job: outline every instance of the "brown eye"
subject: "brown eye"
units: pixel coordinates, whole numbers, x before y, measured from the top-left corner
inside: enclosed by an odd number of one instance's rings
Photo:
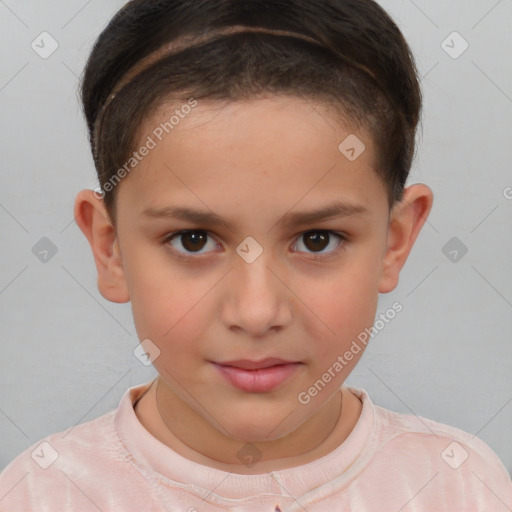
[[[330,236],[327,232],[311,232],[304,235],[305,245],[311,250],[316,251],[320,251],[324,249],[328,244]]]
[[[302,239],[303,240],[303,244],[306,248],[305,252],[312,251],[311,254],[328,255],[336,251],[341,244],[342,241],[344,241],[344,237],[339,234],[326,230],[313,230],[302,234],[299,238],[299,242],[295,244],[296,249]],[[327,248],[331,246],[331,250],[324,253],[320,252]],[[332,241],[333,237],[339,239],[338,243]],[[303,252],[300,248],[296,250]]]
[[[185,255],[194,253],[203,254],[199,252],[208,244],[209,233],[203,231],[183,231],[175,234],[168,238],[167,242],[171,244],[178,252]],[[184,250],[183,252],[179,246],[181,246]],[[216,246],[214,242],[212,246]]]

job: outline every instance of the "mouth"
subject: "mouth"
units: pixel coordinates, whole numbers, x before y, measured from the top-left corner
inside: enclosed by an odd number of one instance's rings
[[[225,379],[233,386],[244,391],[256,393],[268,392],[276,388],[293,375],[303,363],[283,360],[276,358],[269,358],[259,361],[244,360],[230,361],[221,363],[211,362],[214,366]]]

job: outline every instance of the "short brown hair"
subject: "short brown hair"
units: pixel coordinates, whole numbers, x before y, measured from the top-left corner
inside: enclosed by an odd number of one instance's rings
[[[376,171],[386,184],[389,206],[401,199],[414,154],[416,130],[421,112],[422,97],[414,59],[408,45],[399,29],[386,12],[373,0],[198,0],[131,0],[115,15],[96,41],[87,62],[80,86],[81,97],[97,173],[102,189],[134,150],[141,122],[167,100],[186,102],[189,98],[233,101],[255,97],[261,94],[287,95],[319,100],[364,128],[373,136],[378,158]],[[105,204],[111,217],[115,220],[115,189],[104,193]],[[165,47],[184,38],[195,43],[168,53],[162,52]],[[254,30],[214,34],[234,26],[250,27]],[[276,35],[267,31],[289,31],[296,35]]]

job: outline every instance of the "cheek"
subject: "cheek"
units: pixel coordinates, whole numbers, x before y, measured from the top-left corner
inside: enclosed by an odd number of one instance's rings
[[[209,293],[215,285],[216,279],[211,283],[213,276],[200,278],[187,278],[184,269],[180,272],[168,267],[160,269],[155,265],[145,265],[136,272],[132,272],[130,289],[133,317],[139,339],[150,339],[160,349],[162,360],[165,353],[166,365],[171,364],[173,360],[183,360],[198,354],[200,348],[197,341],[203,337],[207,325],[211,324],[211,310],[213,293]]]
[[[194,295],[185,298],[181,297],[178,290],[174,290],[173,293],[154,294],[145,302],[143,298],[143,292],[132,304],[133,315],[138,337],[142,340],[149,339],[158,348],[157,358],[152,361],[153,366],[164,379],[193,380],[199,377],[189,370],[197,367],[204,358],[204,346],[197,342],[204,337],[204,322],[207,316],[203,309],[204,303],[196,304],[200,298]]]
[[[314,288],[314,294],[310,294],[307,305],[312,304],[311,310],[323,321],[324,329],[328,327],[327,332],[334,338],[345,338],[351,335],[356,331],[373,324],[378,301],[378,275],[363,264],[360,269],[358,264],[345,267],[338,275],[331,275],[329,279],[324,282],[317,281],[311,284]]]
[[[368,332],[370,331],[374,321],[378,298],[373,281],[363,282],[355,276],[332,283],[330,295],[326,289],[323,301],[318,302],[318,315],[323,321],[316,323],[315,331],[312,335],[316,341],[315,348],[310,352],[311,375],[315,376],[311,382],[312,387],[319,378],[321,387],[326,386],[333,390],[341,385],[349,375],[362,356],[367,346],[362,340],[369,340]],[[324,324],[330,328],[327,330]]]
[[[365,249],[353,252],[338,273],[332,273],[327,280],[310,282],[310,290],[315,289],[314,294],[310,294],[306,302],[315,314],[310,325],[313,339],[317,340],[312,360],[314,365],[314,375],[321,375],[336,362],[338,356],[342,356],[350,350],[347,360],[342,361],[343,371],[335,372],[338,381],[341,375],[346,378],[363,353],[366,346],[360,340],[373,325],[378,303],[378,251]]]

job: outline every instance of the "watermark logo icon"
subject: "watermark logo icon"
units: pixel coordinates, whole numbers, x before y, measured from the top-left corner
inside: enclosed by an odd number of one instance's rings
[[[245,465],[250,468],[253,466],[261,459],[262,455],[261,451],[252,443],[246,443],[237,453],[238,459]]]
[[[31,457],[42,469],[46,469],[52,465],[57,459],[59,455],[58,453],[49,442],[43,440],[31,453]]]
[[[467,254],[468,250],[467,246],[457,237],[452,237],[442,248],[443,254],[453,263],[457,263]]]
[[[145,339],[133,350],[134,354],[137,359],[145,366],[149,366],[159,357],[160,353],[160,349],[149,339]]]
[[[32,252],[42,263],[46,263],[50,261],[54,257],[58,250],[57,246],[47,237],[42,237],[32,248]]]
[[[352,162],[358,159],[366,149],[365,145],[355,134],[351,134],[339,145],[338,149],[348,160]]]
[[[263,249],[253,237],[247,237],[236,249],[237,254],[249,264],[255,261],[262,253]]]
[[[469,456],[468,452],[457,442],[454,441],[445,448],[441,454],[441,458],[451,467],[455,469],[459,468],[467,459]]]
[[[31,46],[34,51],[43,59],[47,59],[58,49],[59,45],[57,41],[46,31],[40,34],[32,41]]]
[[[441,44],[441,48],[454,60],[459,58],[469,47],[469,43],[465,40],[461,34],[454,30]]]

